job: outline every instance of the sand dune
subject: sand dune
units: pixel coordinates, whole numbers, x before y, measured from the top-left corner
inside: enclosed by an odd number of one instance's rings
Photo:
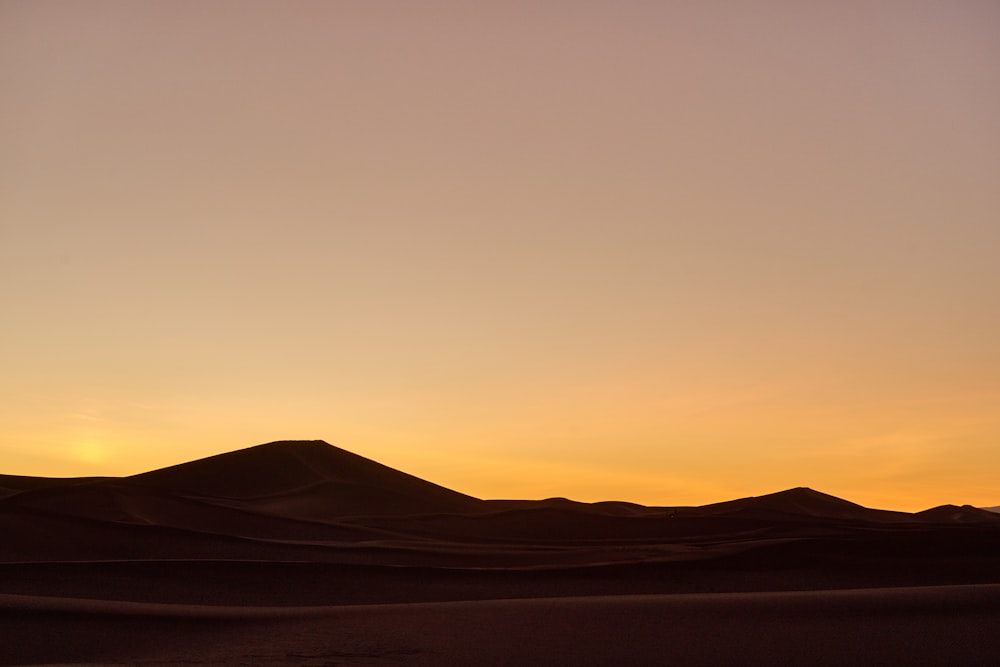
[[[320,441],[279,441],[153,471],[128,478],[133,483],[191,496],[236,499],[277,504],[295,494],[322,501],[330,515],[352,514],[358,512],[405,513],[476,510],[482,501],[420,479]]]
[[[510,665],[722,665],[993,665],[1000,650],[1000,586],[882,589],[816,592],[662,596],[614,596],[338,607],[281,608],[161,605],[0,596],[0,619],[20,640],[7,648],[2,664],[33,662],[89,662],[143,664],[295,664]],[[101,641],[112,634],[117,641]]]
[[[85,484],[109,478],[53,478],[7,475],[0,474],[0,498],[16,495],[25,491],[47,488],[72,486],[80,484]]]
[[[996,513],[968,505],[959,506],[947,504],[916,513],[916,516],[930,521],[942,523],[994,523],[997,518]]]
[[[800,487],[762,496],[723,502],[696,508],[684,509],[683,512],[699,516],[719,515],[753,517],[772,521],[800,517],[828,520],[866,522],[891,522],[912,520],[913,516],[906,513],[872,509],[823,493],[804,487]]]
[[[806,488],[696,507],[646,507],[626,502],[580,503],[566,499],[483,501],[422,480],[319,441],[270,443],[129,477],[64,480],[6,477],[1,480],[8,495],[0,500],[0,525],[11,538],[0,544],[0,561],[15,562],[75,560],[195,559],[266,560],[455,567],[507,567],[547,567],[727,559],[816,562],[833,553],[856,563],[916,550],[911,560],[933,551],[936,558],[977,558],[994,549],[1000,516],[970,507],[943,506],[915,514],[871,509]]]
[[[969,632],[995,622],[1000,559],[1000,515],[972,507],[945,505],[914,514],[871,509],[805,487],[699,507],[646,507],[622,501],[582,503],[563,498],[540,500],[482,500],[441,487],[319,441],[271,443],[125,478],[51,479],[0,475],[0,631],[29,639],[0,649],[0,663],[135,661],[318,663],[384,660],[415,664],[660,664],[667,654],[686,664],[751,663],[823,664],[979,664],[996,643]],[[855,654],[835,643],[841,632],[867,637]],[[890,631],[915,640],[878,643],[878,634]],[[44,639],[53,632],[70,639],[56,645]],[[789,628],[810,638],[787,642]],[[111,627],[133,628],[126,641]],[[861,590],[843,598],[834,589]]]

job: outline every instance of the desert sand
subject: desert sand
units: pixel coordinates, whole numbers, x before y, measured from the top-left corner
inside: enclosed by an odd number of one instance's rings
[[[49,479],[0,475],[0,664],[126,664],[703,665],[734,664],[995,665],[1000,646],[1000,514],[969,507],[944,506],[913,514],[871,509],[805,487],[700,507],[646,507],[625,502],[579,503],[568,500],[483,500],[452,491],[319,441],[271,443],[126,478]]]

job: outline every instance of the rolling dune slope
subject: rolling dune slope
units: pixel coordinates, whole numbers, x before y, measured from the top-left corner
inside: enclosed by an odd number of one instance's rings
[[[566,499],[484,501],[423,480],[320,441],[277,441],[124,478],[47,479],[1,476],[0,527],[7,538],[0,545],[0,563],[118,560],[215,560],[318,563],[404,567],[538,569],[620,566],[624,564],[700,562],[715,568],[748,567],[760,572],[797,566],[843,573],[855,569],[881,571],[884,559],[905,558],[936,582],[964,562],[963,572],[980,572],[1000,542],[1000,515],[969,507],[943,506],[914,514],[871,509],[805,487],[698,507],[647,507],[625,502],[581,503]]]
[[[945,505],[914,514],[871,509],[805,487],[698,507],[646,507],[622,501],[582,503],[563,498],[539,500],[481,500],[434,484],[319,441],[274,442],[124,478],[53,479],[0,475],[0,635],[19,639],[0,643],[0,664],[71,663],[231,664],[566,664],[826,664],[992,664],[997,653],[997,596],[1000,589],[1000,514],[965,506]]]

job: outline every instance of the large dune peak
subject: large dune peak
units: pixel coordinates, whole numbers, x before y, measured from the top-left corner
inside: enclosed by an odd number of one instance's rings
[[[193,496],[250,500],[273,503],[284,511],[327,517],[344,513],[386,513],[469,510],[478,506],[482,501],[424,480],[319,440],[285,440],[271,442],[148,472],[128,478],[130,482]]]

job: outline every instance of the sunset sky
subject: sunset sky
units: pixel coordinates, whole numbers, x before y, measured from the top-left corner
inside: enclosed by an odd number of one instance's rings
[[[2,0],[0,9],[0,473],[50,476],[123,475],[278,439],[321,439],[476,497],[619,499],[652,504],[699,504],[805,485],[873,507],[916,510],[947,502],[1000,505],[1000,3],[967,1],[800,2],[490,1]]]

